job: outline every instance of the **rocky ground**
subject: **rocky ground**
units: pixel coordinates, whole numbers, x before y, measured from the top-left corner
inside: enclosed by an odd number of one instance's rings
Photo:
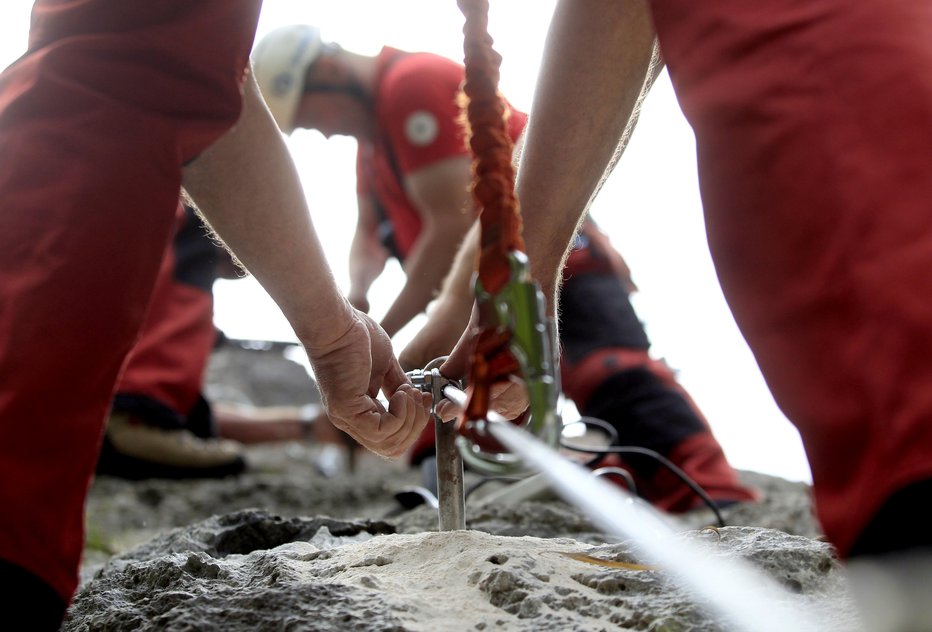
[[[698,607],[688,593],[671,585],[662,568],[625,567],[623,562],[636,562],[627,543],[602,532],[575,508],[549,495],[518,503],[491,503],[482,501],[506,483],[489,482],[467,500],[467,532],[437,533],[437,512],[426,505],[403,511],[395,493],[423,483],[420,471],[368,454],[358,454],[353,471],[327,478],[315,464],[321,448],[303,441],[249,448],[250,469],[241,476],[221,480],[132,482],[102,477],[93,483],[87,509],[87,541],[80,588],[65,630],[480,630],[494,628],[521,630],[728,630],[721,616]],[[762,502],[726,508],[724,529],[702,530],[715,521],[710,511],[694,512],[675,523],[683,538],[713,547],[713,557],[745,560],[791,591],[783,597],[792,609],[819,611],[834,631],[856,629],[850,595],[830,546],[820,540],[806,485],[744,471],[741,476],[764,493]],[[239,348],[216,355],[211,367],[211,387],[233,402],[258,404],[313,403],[313,388],[300,366],[281,359],[280,350],[244,351]],[[280,390],[273,397],[261,384],[271,378]],[[480,479],[469,473],[467,487]]]

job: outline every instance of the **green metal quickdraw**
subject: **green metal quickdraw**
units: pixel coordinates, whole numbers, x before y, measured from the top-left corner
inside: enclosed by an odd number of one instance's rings
[[[521,251],[511,250],[508,255],[510,274],[509,280],[496,295],[487,292],[477,278],[475,285],[476,298],[481,311],[490,309],[495,317],[497,327],[510,334],[508,348],[519,365],[528,390],[530,416],[524,425],[524,429],[555,449],[559,444],[561,421],[557,407],[561,390],[557,357],[554,351],[554,330],[552,322],[545,316],[545,299],[536,282],[531,279],[527,256]],[[493,475],[514,474],[523,471],[519,459],[507,452],[492,452],[465,436],[457,438],[457,445],[465,463],[477,471]],[[485,420],[474,422],[475,434],[488,436],[484,428]]]

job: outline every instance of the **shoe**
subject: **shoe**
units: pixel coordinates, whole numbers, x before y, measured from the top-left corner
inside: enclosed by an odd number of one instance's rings
[[[199,438],[186,429],[166,429],[149,425],[124,413],[113,413],[109,418],[97,466],[97,473],[135,480],[150,478],[218,478],[241,473],[247,467],[241,444],[225,439]]]

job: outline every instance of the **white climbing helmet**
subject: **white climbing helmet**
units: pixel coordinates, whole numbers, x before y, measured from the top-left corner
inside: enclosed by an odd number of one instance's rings
[[[272,114],[282,131],[289,134],[294,130],[294,120],[299,101],[301,97],[307,68],[317,59],[323,46],[319,29],[309,25],[292,25],[275,29],[265,36],[255,46],[252,53],[252,60],[255,77],[261,92]]]

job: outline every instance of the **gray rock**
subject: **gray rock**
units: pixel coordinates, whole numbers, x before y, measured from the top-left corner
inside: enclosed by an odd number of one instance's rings
[[[626,543],[592,546],[573,539],[504,536],[472,531],[388,535],[392,527],[381,522],[353,522],[302,518],[284,519],[259,511],[247,511],[214,518],[168,534],[109,562],[77,595],[63,630],[455,630],[496,628],[514,630],[725,630],[724,624],[671,582],[663,569],[623,566],[635,562]],[[813,539],[755,527],[728,527],[715,530],[688,531],[680,535],[711,548],[710,564],[720,557],[744,559],[789,589],[779,597],[802,609],[815,609],[832,624],[824,630],[855,630],[857,621],[848,591],[830,546]]]
[[[303,349],[298,344],[251,341],[227,340],[212,353],[207,368],[205,378],[205,394],[210,401],[221,401],[234,404],[260,406],[320,404],[320,394],[316,384],[302,365],[287,358],[292,353],[304,354]]]
[[[628,568],[616,563],[638,563],[627,543],[603,533],[574,507],[548,495],[519,503],[481,504],[482,495],[503,483],[490,482],[467,501],[467,532],[437,533],[437,512],[424,506],[400,514],[393,492],[422,483],[419,471],[366,453],[358,457],[355,471],[333,479],[322,476],[313,465],[318,446],[295,442],[248,448],[249,470],[238,477],[219,480],[131,482],[101,477],[91,487],[87,512],[87,537],[81,587],[71,607],[64,630],[430,630],[648,630],[659,632],[722,630],[722,622],[702,609],[660,569]],[[858,628],[848,588],[831,546],[825,543],[813,515],[809,486],[751,472],[741,472],[742,479],[762,492],[760,502],[734,505],[722,511],[725,528],[706,529],[717,517],[706,509],[676,517],[681,537],[711,548],[711,559],[746,560],[786,589],[780,598],[825,616],[827,632]],[[226,346],[215,353],[208,376],[209,392],[216,400],[254,405],[297,405],[318,402],[316,389],[302,366],[285,359],[278,349],[260,351]],[[478,484],[481,478],[467,472],[467,486]]]

